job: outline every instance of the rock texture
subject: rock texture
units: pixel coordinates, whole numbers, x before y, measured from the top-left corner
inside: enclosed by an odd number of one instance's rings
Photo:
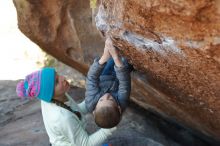
[[[130,63],[133,64],[137,71],[133,77],[132,100],[136,102],[143,107],[157,112],[167,118],[199,131],[206,135],[214,138],[220,140],[220,0],[199,0],[201,1],[187,0],[183,1],[177,0],[102,0],[99,4],[96,20],[96,25],[101,33],[111,36],[115,45],[119,48],[121,53],[128,58]],[[103,44],[103,40],[100,36],[93,22],[93,14],[89,7],[89,0],[83,0],[79,1],[75,0],[60,1],[62,0],[40,0],[36,2],[32,0],[14,0],[18,15],[18,24],[19,28],[23,33],[47,52],[57,58],[61,61],[73,67],[85,75],[88,69],[88,65],[94,58],[102,52]]]

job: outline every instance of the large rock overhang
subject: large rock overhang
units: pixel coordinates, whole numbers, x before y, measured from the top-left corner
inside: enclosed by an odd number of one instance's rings
[[[121,52],[137,70],[133,76],[132,85],[132,100],[147,109],[153,110],[167,118],[171,119],[197,130],[209,136],[220,139],[220,4],[219,0],[203,0],[199,1],[187,0],[183,1],[163,0],[103,0],[99,3],[95,26],[88,0],[69,0],[65,1],[59,0],[41,0],[37,1],[29,0],[14,0],[18,15],[18,24],[19,28],[24,34],[48,53],[86,75],[88,68],[94,57],[101,54],[104,40],[96,29],[96,26],[102,33],[110,35],[115,46],[119,48]]]

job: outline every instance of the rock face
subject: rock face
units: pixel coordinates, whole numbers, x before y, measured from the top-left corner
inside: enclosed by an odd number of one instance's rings
[[[165,0],[103,0],[99,3],[98,11],[95,22],[96,22],[96,27],[93,22],[94,18],[88,0],[69,0],[65,1],[57,0],[40,0],[36,2],[32,0],[14,0],[18,15],[18,25],[20,30],[28,37],[48,53],[81,72],[85,75],[88,69],[88,65],[92,60],[96,56],[101,54],[103,46],[103,40],[100,35],[100,32],[111,36],[115,45],[120,49],[121,54],[127,57],[130,63],[133,64],[137,72],[133,75],[132,88],[132,100],[143,107],[157,112],[167,118],[199,131],[220,141],[220,0],[202,0],[198,1],[188,0],[183,1]]]

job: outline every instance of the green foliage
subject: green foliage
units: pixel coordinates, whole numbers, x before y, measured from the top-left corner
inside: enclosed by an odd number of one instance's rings
[[[57,60],[53,57],[47,54],[45,56],[44,63],[44,67],[55,67],[57,63]]]
[[[90,0],[90,8],[95,9],[93,8],[97,8],[96,7],[97,0]]]

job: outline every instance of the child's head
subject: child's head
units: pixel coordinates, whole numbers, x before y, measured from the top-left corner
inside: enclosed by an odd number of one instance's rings
[[[28,97],[32,98],[36,97],[42,100],[47,102],[51,102],[52,98],[55,97],[63,95],[69,89],[69,85],[67,81],[66,81],[64,77],[57,75],[54,68],[44,68],[42,69],[34,72],[26,76],[24,80],[20,81],[17,85],[16,91],[18,96],[23,98],[24,97]]]
[[[105,128],[111,128],[115,126],[120,122],[121,116],[121,111],[120,106],[116,103],[115,99],[110,95],[112,94],[106,93],[100,98],[95,108],[94,112],[93,112],[96,124],[100,127]]]

